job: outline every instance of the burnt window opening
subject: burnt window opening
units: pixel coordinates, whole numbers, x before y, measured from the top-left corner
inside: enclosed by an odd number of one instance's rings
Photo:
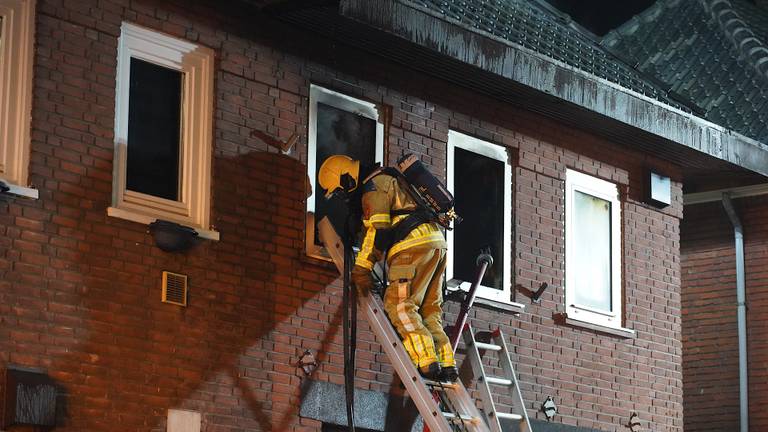
[[[482,249],[489,248],[498,265],[490,266],[482,281],[483,286],[499,290],[504,290],[503,282],[504,278],[502,260],[505,245],[504,226],[505,210],[504,201],[504,162],[456,147],[454,169],[454,192],[457,213],[463,218],[463,222],[455,227],[453,250],[453,277],[465,281],[473,281],[476,273],[476,257]]]
[[[377,121],[373,119],[320,102],[318,102],[316,114],[317,122],[316,145],[316,167],[314,175],[315,207],[315,245],[322,245],[319,237],[317,225],[326,215],[338,233],[343,232],[347,212],[346,205],[342,197],[335,195],[328,199],[324,198],[325,191],[319,186],[317,174],[324,161],[329,157],[334,155],[343,154],[360,161],[361,167],[374,165],[377,134]]]
[[[360,162],[361,170],[361,178],[365,176],[364,167],[383,162],[384,118],[381,114],[382,106],[316,85],[310,85],[307,161],[307,173],[311,188],[311,193],[306,202],[305,251],[308,256],[330,262],[331,255],[320,240],[318,226],[324,217],[328,217],[333,228],[341,235],[344,231],[347,209],[342,197],[334,196],[329,199],[325,198],[326,190],[322,189],[318,183],[318,173],[324,162],[332,155],[345,155]],[[359,178],[360,183],[365,179]]]
[[[175,201],[180,201],[180,152],[183,73],[135,58],[130,58],[130,75],[126,187],[129,190]]]

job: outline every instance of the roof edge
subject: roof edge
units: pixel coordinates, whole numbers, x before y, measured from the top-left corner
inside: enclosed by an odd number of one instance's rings
[[[483,70],[574,104],[580,107],[713,157],[768,176],[768,146],[755,140],[626,88],[477,29],[469,30],[456,21],[419,6],[386,0],[340,0],[341,15],[375,28],[445,56],[479,68]]]

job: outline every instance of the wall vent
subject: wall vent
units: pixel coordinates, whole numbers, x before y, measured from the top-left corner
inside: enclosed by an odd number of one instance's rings
[[[187,306],[187,298],[188,288],[186,275],[185,275],[164,271],[162,273],[162,302],[183,306]]]

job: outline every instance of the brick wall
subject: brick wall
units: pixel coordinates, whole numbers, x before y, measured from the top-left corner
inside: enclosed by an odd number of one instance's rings
[[[682,400],[679,244],[678,221],[682,213],[680,182],[673,182],[674,205],[662,212],[641,204],[643,169],[653,165],[679,178],[678,169],[648,155],[628,151],[602,139],[417,73],[285,28],[284,34],[263,30],[216,9],[171,2],[133,1],[39,0],[32,131],[31,182],[40,189],[40,200],[12,199],[0,202],[0,368],[10,364],[42,368],[61,385],[60,416],[63,431],[163,430],[168,407],[202,411],[205,432],[250,430],[319,431],[320,422],[296,416],[305,375],[294,365],[305,350],[315,351],[320,365],[312,379],[342,384],[340,287],[332,268],[303,256],[306,137],[309,82],[393,107],[387,157],[391,164],[404,149],[419,154],[439,176],[445,174],[447,130],[455,129],[514,149],[514,283],[530,290],[547,281],[551,286],[538,306],[519,296],[528,309],[521,317],[478,306],[471,315],[478,330],[500,325],[510,338],[530,415],[543,419],[538,406],[551,394],[560,408],[556,422],[604,430],[622,430],[632,412],[638,412],[644,429],[658,431],[682,431]],[[144,226],[105,215],[111,199],[115,67],[120,21],[127,20],[211,47],[217,53],[212,218],[223,239],[218,242],[205,241],[186,254],[165,254],[156,249]],[[619,183],[623,195],[625,316],[637,336],[634,340],[554,323],[554,314],[564,311],[563,189],[566,166]],[[361,323],[356,386],[384,392],[399,389],[388,363],[365,323]],[[184,309],[159,303],[161,270],[184,273],[190,276],[190,306]],[[293,155],[280,156],[249,135],[255,128],[284,138],[297,131],[302,137]],[[448,322],[457,308],[450,305]]]
[[[739,426],[739,384],[735,260],[733,228],[720,203],[686,206],[686,218],[681,228],[684,240],[681,246],[682,253],[684,394],[685,400],[685,431],[706,431],[737,430]],[[766,327],[763,321],[768,309],[768,226],[764,218],[768,207],[768,198],[735,199],[734,204],[744,227],[747,312],[750,424],[750,431],[761,431],[768,428],[768,415],[759,407],[765,404],[768,396]]]

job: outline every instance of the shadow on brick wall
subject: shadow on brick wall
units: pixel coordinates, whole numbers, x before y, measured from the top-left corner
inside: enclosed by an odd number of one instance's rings
[[[37,344],[13,338],[10,346],[21,354],[3,360],[43,367],[64,388],[60,397],[59,430],[164,431],[168,408],[197,410],[203,414],[204,430],[289,430],[297,420],[301,384],[305,376],[296,363],[303,350],[315,351],[321,380],[338,371],[325,365],[340,323],[338,290],[328,286],[338,278],[334,269],[315,265],[310,272],[303,250],[307,168],[292,157],[259,151],[230,158],[217,157],[214,167],[213,219],[222,241],[205,241],[184,254],[167,254],[156,248],[145,226],[104,216],[102,207],[83,216],[100,236],[91,236],[80,227],[73,229],[65,247],[51,249],[49,256],[58,261],[53,266],[64,271],[52,273],[56,280],[44,278],[43,300],[37,303],[13,295],[27,285],[19,270],[9,272],[11,287],[19,326],[36,330],[41,341]],[[190,286],[188,308],[160,303],[162,270],[187,274]]]

